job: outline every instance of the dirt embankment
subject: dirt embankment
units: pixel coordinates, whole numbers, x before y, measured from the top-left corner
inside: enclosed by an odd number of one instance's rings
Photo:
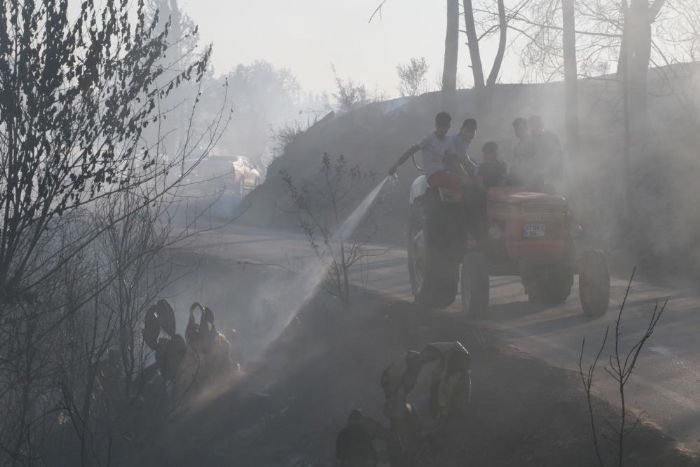
[[[366,414],[386,423],[382,415],[383,394],[379,383],[380,373],[391,361],[401,358],[408,349],[420,350],[429,342],[459,340],[472,352],[472,407],[469,424],[455,437],[460,441],[461,451],[455,465],[486,466],[597,466],[591,442],[590,423],[578,375],[554,368],[500,345],[496,339],[454,313],[428,313],[407,302],[389,301],[382,297],[358,292],[352,307],[345,309],[328,297],[318,296],[293,322],[268,350],[259,364],[250,368],[246,378],[217,399],[211,400],[178,419],[169,432],[154,444],[154,450],[143,465],[193,466],[333,466],[334,440],[352,408],[362,408]],[[625,459],[629,466],[694,466],[699,464],[676,449],[674,441],[647,424],[641,424],[629,437]],[[603,419],[614,419],[615,411],[606,403],[595,400],[595,410],[601,425]],[[603,456],[609,461],[615,453],[614,444],[603,440]]]
[[[669,271],[686,271],[692,266],[700,275],[700,218],[695,207],[700,196],[700,185],[696,183],[700,170],[698,154],[700,127],[699,82],[698,65],[676,65],[651,72],[649,106],[651,132],[648,145],[634,150],[629,167],[633,188],[630,192],[637,207],[636,217],[644,222],[632,227],[621,222],[630,215],[625,203],[624,124],[619,83],[614,78],[581,80],[579,86],[580,97],[581,147],[576,159],[569,158],[568,176],[570,200],[578,220],[583,223],[586,233],[604,248],[624,251],[634,244],[640,257],[635,259],[636,264],[662,266]],[[297,221],[290,212],[287,193],[278,172],[286,171],[296,180],[318,177],[321,154],[343,155],[363,170],[383,175],[400,154],[432,130],[434,114],[447,109],[453,114],[453,131],[465,117],[476,117],[480,127],[469,152],[479,161],[482,145],[488,141],[498,142],[500,155],[507,161],[512,157],[514,140],[511,122],[518,116],[542,115],[547,127],[564,139],[563,83],[497,86],[488,97],[489,106],[479,105],[474,90],[461,90],[448,102],[438,93],[371,104],[351,112],[326,119],[294,139],[283,154],[270,165],[266,181],[246,198],[250,207],[241,220],[260,227],[292,229],[297,227]],[[402,245],[404,239],[409,185],[418,173],[409,161],[401,168],[398,186],[384,190],[383,204],[378,208],[376,242]],[[348,199],[348,210],[372,188],[368,186],[355,199]]]

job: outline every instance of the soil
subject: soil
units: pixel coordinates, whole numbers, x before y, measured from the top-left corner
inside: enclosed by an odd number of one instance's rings
[[[496,466],[598,466],[593,448],[589,415],[578,374],[548,366],[509,347],[454,312],[427,312],[408,302],[392,300],[357,289],[351,306],[344,306],[326,295],[319,295],[292,322],[258,362],[249,364],[245,376],[228,388],[217,388],[218,397],[205,398],[173,419],[169,431],[153,442],[153,449],[143,457],[140,465],[197,466],[333,466],[335,438],[353,408],[362,408],[365,414],[386,424],[382,414],[383,396],[379,381],[382,370],[409,350],[420,350],[429,342],[460,340],[472,355],[472,407],[468,422],[450,434],[460,449],[445,465]],[[624,459],[626,466],[696,466],[699,462],[676,447],[675,441],[644,421],[627,436]],[[617,411],[605,402],[594,399],[594,410],[599,427],[615,422]],[[617,465],[615,444],[602,439],[601,443],[605,465]],[[413,403],[421,407],[420,382]]]

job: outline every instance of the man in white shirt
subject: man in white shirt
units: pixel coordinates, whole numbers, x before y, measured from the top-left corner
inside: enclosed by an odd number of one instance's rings
[[[447,135],[451,125],[451,116],[445,112],[439,112],[435,118],[435,130],[424,138],[420,143],[413,146],[401,156],[397,162],[390,169],[388,174],[393,175],[402,164],[417,152],[421,150],[423,167],[430,188],[446,188],[451,190],[458,191],[471,181],[469,177],[450,171],[446,164],[446,160],[455,153],[453,142]]]

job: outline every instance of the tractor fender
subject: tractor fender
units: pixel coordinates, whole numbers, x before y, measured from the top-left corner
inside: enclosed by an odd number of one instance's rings
[[[428,187],[427,178],[425,175],[421,175],[414,180],[411,186],[410,193],[409,204],[412,205],[416,199],[426,194]]]

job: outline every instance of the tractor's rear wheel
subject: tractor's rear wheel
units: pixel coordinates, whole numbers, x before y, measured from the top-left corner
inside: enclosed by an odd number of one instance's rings
[[[579,261],[579,292],[581,305],[585,314],[591,317],[599,317],[605,314],[608,310],[610,297],[610,277],[606,258],[603,252],[599,250],[590,250],[583,253]]]
[[[488,265],[485,255],[479,251],[469,251],[464,257],[461,268],[460,281],[460,288],[462,303],[462,309],[468,317],[479,317],[484,315],[488,309],[490,294],[490,285]]]
[[[408,266],[412,292],[417,303],[429,308],[439,308],[449,306],[456,298],[459,268],[459,264],[437,245],[429,245],[425,233],[425,218],[421,201],[417,199],[411,207],[411,217],[409,225],[408,246]]]

